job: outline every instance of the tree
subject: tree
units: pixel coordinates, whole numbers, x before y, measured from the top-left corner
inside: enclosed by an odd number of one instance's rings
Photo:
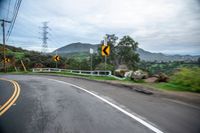
[[[111,64],[114,65],[115,69],[118,68],[119,65],[123,64],[127,65],[130,69],[135,69],[139,60],[139,56],[136,52],[138,45],[138,43],[133,40],[130,36],[125,36],[121,39],[119,43],[115,42],[118,40],[118,37],[113,34],[106,34],[107,38],[107,45],[110,46],[111,51],[110,56],[107,57],[107,64]],[[101,62],[104,62],[104,57],[101,56],[101,47],[104,43],[103,39],[101,42],[101,45],[99,45],[98,52],[100,54],[98,54],[101,59]]]
[[[111,50],[110,56],[107,57],[107,63],[110,64],[116,64],[115,61],[116,57],[115,59],[116,55],[115,46],[116,46],[116,42],[118,39],[118,37],[114,34],[106,34],[107,40],[107,45],[110,46],[110,52]],[[101,55],[101,47],[104,43],[104,39],[103,41],[102,39],[101,44],[98,49],[99,55]],[[100,58],[103,60],[101,61],[104,61],[104,57]]]
[[[93,66],[92,67],[93,69],[96,68],[97,65],[101,62],[102,62],[102,58],[98,53],[94,53],[96,54],[93,54],[92,59],[93,57],[92,64]]]
[[[200,67],[200,56],[197,61],[197,62]]]
[[[117,62],[118,60],[117,65],[125,64],[131,69],[135,69],[140,59],[139,60],[139,55],[136,51],[138,47],[138,43],[133,40],[130,36],[124,36],[120,41],[116,47],[115,50],[116,48],[116,52]]]

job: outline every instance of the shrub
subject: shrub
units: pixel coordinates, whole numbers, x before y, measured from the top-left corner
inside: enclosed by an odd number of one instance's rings
[[[105,70],[105,67],[107,71],[108,70],[113,71],[114,70],[114,66],[110,64],[106,64],[106,68],[104,63],[101,63],[97,65],[95,69],[96,70]]]
[[[187,87],[192,91],[200,92],[200,68],[182,68],[171,77],[170,82],[171,83],[178,85],[179,85]]]
[[[148,77],[148,73],[147,72],[140,70],[136,70],[138,71],[133,72],[131,76],[132,81],[133,80],[137,80],[146,79]]]
[[[120,77],[124,77],[125,73],[129,71],[127,70],[122,69],[118,69],[114,71],[114,75]]]
[[[167,82],[169,78],[165,73],[160,72],[158,76],[158,80],[156,81],[161,82]]]

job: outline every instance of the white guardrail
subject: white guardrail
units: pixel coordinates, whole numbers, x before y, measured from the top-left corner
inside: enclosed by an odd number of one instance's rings
[[[112,72],[111,71],[103,70],[96,70],[92,71],[82,70],[74,70],[66,69],[52,68],[34,68],[33,67],[32,72],[65,72],[77,74],[87,75],[102,76],[111,76],[112,74]]]

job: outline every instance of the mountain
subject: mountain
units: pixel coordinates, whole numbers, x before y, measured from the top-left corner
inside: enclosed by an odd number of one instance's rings
[[[166,62],[171,61],[196,61],[200,56],[200,55],[196,56],[186,55],[166,55],[162,53],[154,53],[147,51],[144,50],[138,47],[137,52],[140,56],[141,61],[142,60],[149,61],[158,61],[158,62],[162,61]],[[64,56],[79,56],[81,53],[81,57],[83,55],[88,56],[89,54],[89,50],[90,48],[94,49],[94,52],[97,52],[97,49],[99,44],[93,44],[77,42],[78,43],[72,43],[63,47],[59,48],[52,53],[55,54],[56,52],[57,51],[58,54]]]
[[[98,44],[93,44],[95,45],[87,43],[82,43],[78,42],[76,43],[72,43],[63,47],[59,48],[58,49],[52,52],[55,53],[56,53],[56,52],[57,50],[57,55],[58,54],[64,55],[74,53],[86,52],[89,53],[89,49],[91,48],[95,50],[93,51],[96,52],[97,50]]]
[[[200,55],[195,56],[187,55],[168,55],[161,53],[152,53],[144,50],[140,48],[139,47],[137,51],[139,54],[141,59],[147,61],[158,61],[158,62],[162,61],[166,62],[171,61],[197,61],[198,59],[199,57],[200,59]]]

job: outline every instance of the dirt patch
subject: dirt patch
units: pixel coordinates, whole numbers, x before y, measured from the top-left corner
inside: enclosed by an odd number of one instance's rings
[[[159,79],[156,77],[151,77],[144,80],[144,81],[148,83],[154,83]]]

